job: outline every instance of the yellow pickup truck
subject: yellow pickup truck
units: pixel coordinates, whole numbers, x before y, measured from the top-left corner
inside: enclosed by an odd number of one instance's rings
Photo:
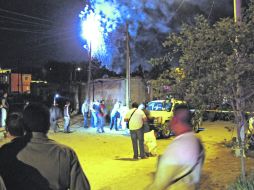
[[[173,99],[169,100],[158,100],[152,101],[147,104],[147,109],[149,113],[148,123],[149,123],[150,128],[154,129],[156,132],[157,137],[161,137],[166,138],[170,137],[171,133],[171,131],[168,126],[169,126],[169,123],[173,117],[173,111],[176,106],[180,104],[186,104],[186,102],[181,100]],[[197,110],[191,109],[192,115],[192,120],[193,130],[198,133],[200,127],[202,123],[202,118]]]
[[[167,138],[170,136],[171,132],[168,126],[170,124],[169,123],[173,117],[173,111],[175,107],[177,105],[185,103],[184,101],[173,99],[169,100],[157,100],[149,102],[147,106],[147,110],[149,111],[149,117],[148,122],[150,127],[154,129],[157,133],[157,137],[163,136],[161,137]]]

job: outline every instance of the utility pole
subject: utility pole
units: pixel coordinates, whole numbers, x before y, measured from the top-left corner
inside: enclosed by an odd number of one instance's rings
[[[89,50],[89,63],[87,73],[88,71],[87,75],[88,74],[87,86],[86,99],[89,99],[90,101],[90,90],[91,76],[91,72],[92,58],[92,44],[90,41]]]
[[[130,41],[129,37],[128,26],[128,22],[126,25],[126,97],[125,95],[126,99],[126,105],[129,109],[130,104],[129,106],[130,100],[130,52],[129,39]]]
[[[234,2],[234,21],[238,24],[240,24],[242,19],[241,12],[241,7],[242,1],[240,0],[233,0]]]
[[[238,111],[237,116],[238,114],[238,126],[239,124],[237,131],[238,138],[240,150],[241,164],[241,176],[243,180],[246,180],[245,174],[246,176],[245,159],[245,152],[244,154],[245,140],[245,119],[244,119],[241,111]],[[242,21],[241,8],[242,0],[233,0],[234,2],[234,20],[237,25],[240,26]],[[241,91],[240,85],[237,89],[237,93],[239,96],[242,92]],[[235,43],[238,43],[238,39],[236,35],[235,39]],[[241,104],[241,100],[236,100],[238,101],[237,105]],[[237,53],[237,49],[235,49],[235,52],[237,58],[238,51]],[[238,57],[237,59],[237,63],[239,61]],[[237,110],[239,110],[238,108]]]

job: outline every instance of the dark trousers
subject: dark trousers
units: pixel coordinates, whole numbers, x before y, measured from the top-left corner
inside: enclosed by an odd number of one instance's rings
[[[88,112],[85,112],[83,116],[84,116],[84,123],[83,127],[86,128],[88,128]]]
[[[115,116],[111,117],[111,122],[110,127],[111,131],[114,126],[115,130],[119,130],[118,129],[117,123],[118,125],[117,119],[118,119],[117,115],[113,115]]]
[[[133,147],[134,157],[137,158],[138,158],[138,145],[139,143],[140,157],[144,157],[145,156],[144,149],[144,132],[142,127],[141,129],[135,130],[130,130],[130,133]]]
[[[51,126],[51,129],[55,131],[53,132],[57,132],[57,120],[52,121],[50,122]]]

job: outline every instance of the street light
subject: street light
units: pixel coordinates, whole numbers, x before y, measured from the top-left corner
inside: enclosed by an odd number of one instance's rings
[[[91,1],[91,3],[86,5],[83,11],[81,11],[79,15],[81,23],[81,36],[86,43],[83,47],[88,51],[89,57],[88,73],[87,92],[87,97],[85,98],[90,98],[90,92],[91,72],[92,57],[99,55],[106,55],[107,53],[106,40],[111,32],[115,29],[120,18],[120,13],[117,9],[116,5],[112,2],[103,1],[103,6],[97,6],[96,1]]]
[[[74,76],[74,81],[77,81],[77,77],[77,73],[75,72],[79,72],[83,69],[81,67],[77,67],[76,69],[75,67]],[[80,76],[80,74],[78,74],[78,76]],[[78,77],[79,78],[81,77]]]
[[[53,103],[54,107],[56,104],[56,99],[60,97],[60,96],[57,92],[57,94],[55,94],[54,98]]]

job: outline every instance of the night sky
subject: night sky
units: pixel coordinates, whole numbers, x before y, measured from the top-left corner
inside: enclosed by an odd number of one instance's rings
[[[49,60],[68,61],[81,61],[86,59],[86,53],[82,47],[79,36],[79,20],[78,15],[84,4],[81,0],[6,0],[2,0],[0,3],[0,33],[1,37],[0,44],[0,50],[1,52],[0,57],[1,65],[8,66],[14,66],[18,64],[27,65],[41,65]],[[36,17],[43,19],[44,20],[34,19],[9,13],[3,10],[8,10]]]
[[[87,60],[87,53],[83,48],[79,33],[79,12],[85,7],[85,0],[0,0],[0,33],[1,37],[0,44],[0,65],[3,67],[17,67],[17,65],[28,66],[40,66],[50,60],[54,60],[68,62],[79,62]],[[140,64],[145,66],[150,58],[159,56],[163,54],[163,50],[161,44],[170,31],[178,31],[182,22],[191,22],[191,19],[197,14],[203,14],[213,22],[223,17],[233,17],[233,11],[232,6],[233,0],[175,0],[146,0],[155,6],[160,6],[160,8],[153,9],[148,7],[136,11],[136,15],[131,15],[134,23],[139,14],[145,13],[146,17],[152,22],[151,27],[147,29],[146,24],[138,22],[138,31],[135,35],[131,36],[132,42],[131,46],[132,50],[132,60],[134,67]],[[116,45],[119,51],[115,52],[111,63],[104,63],[115,70],[119,70],[119,66],[124,65],[124,44],[118,41]],[[122,3],[131,10],[136,6],[145,2],[144,0],[140,1],[134,0],[127,1],[125,0],[117,0]],[[118,31],[115,35],[122,35],[120,39],[124,42],[123,26],[119,25]],[[35,17],[37,20],[8,12],[6,10]],[[167,4],[165,12],[165,6],[160,4]],[[161,23],[162,19],[165,22]]]

